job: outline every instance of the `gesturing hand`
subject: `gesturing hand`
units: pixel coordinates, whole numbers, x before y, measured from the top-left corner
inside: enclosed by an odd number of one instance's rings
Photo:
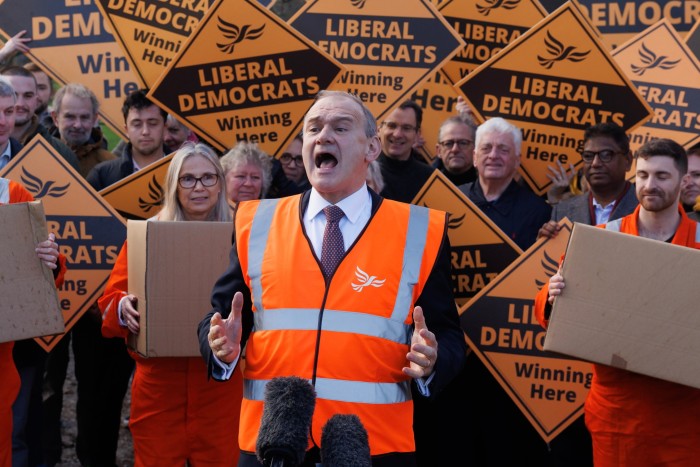
[[[413,378],[425,378],[432,374],[437,357],[438,351],[438,344],[434,334],[428,330],[425,320],[422,308],[420,306],[416,306],[413,313],[414,323],[414,330],[411,341],[411,346],[406,358],[410,361],[409,366],[402,369],[403,373]]]
[[[210,323],[210,329],[208,335],[208,341],[214,355],[221,361],[228,364],[233,362],[240,355],[240,344],[242,332],[242,317],[243,296],[241,292],[236,292],[232,300],[231,313],[226,319],[223,319],[220,313],[216,312],[212,317]]]

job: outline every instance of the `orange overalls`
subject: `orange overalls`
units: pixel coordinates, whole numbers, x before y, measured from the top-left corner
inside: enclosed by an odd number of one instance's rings
[[[184,465],[187,460],[191,466],[236,466],[239,452],[237,442],[240,407],[242,395],[241,371],[237,369],[230,380],[223,382],[209,380],[206,364],[201,357],[170,357],[144,358],[129,350],[136,363],[136,367],[132,383],[130,427],[134,445],[135,465],[150,467]],[[105,290],[98,303],[103,315],[102,335],[106,337],[128,337],[128,328],[120,326],[117,314],[119,302],[128,289],[127,264],[127,247],[126,241],[116,261]],[[196,335],[196,326],[191,332]]]
[[[592,436],[595,467],[648,466],[695,466],[700,455],[700,390],[686,386],[599,364],[594,364],[594,377],[585,405],[585,417],[586,425]],[[689,219],[680,207],[681,222],[672,240],[672,244],[700,249],[700,231],[697,223]],[[598,227],[638,236],[638,206],[634,213]],[[545,312],[549,286],[545,285],[535,298],[535,313],[540,323],[546,327]]]

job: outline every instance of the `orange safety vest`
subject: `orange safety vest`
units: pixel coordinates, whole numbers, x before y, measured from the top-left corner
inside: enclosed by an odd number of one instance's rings
[[[415,451],[410,380],[402,371],[411,340],[414,304],[420,295],[437,258],[446,227],[446,213],[384,199],[354,244],[348,250],[334,274],[326,284],[317,258],[300,222],[300,196],[240,203],[236,217],[236,243],[243,275],[252,293],[254,325],[245,347],[244,392],[238,441],[242,450],[254,452],[263,409],[265,383],[275,377],[296,376],[313,381],[317,396],[311,430],[312,442],[320,446],[322,428],[333,414],[352,413],[358,415],[368,433],[371,455]]]

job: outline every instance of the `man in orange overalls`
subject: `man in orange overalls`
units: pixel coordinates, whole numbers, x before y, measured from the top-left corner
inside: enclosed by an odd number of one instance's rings
[[[700,390],[601,364],[594,364],[594,378],[585,405],[585,420],[592,437],[595,467],[628,467],[644,465],[695,466],[700,455]],[[700,250],[700,231],[697,223],[688,218],[679,203],[681,181],[687,172],[687,158],[685,150],[670,139],[656,139],[645,144],[637,151],[636,192],[640,204],[632,214],[599,226],[606,229],[667,242]],[[565,282],[560,272],[552,276],[547,287],[541,289],[535,300],[535,312],[540,323],[547,326],[552,304],[556,296],[565,293]]]

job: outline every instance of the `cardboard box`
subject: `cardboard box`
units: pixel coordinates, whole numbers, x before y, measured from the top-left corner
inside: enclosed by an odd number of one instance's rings
[[[0,343],[30,338],[59,334],[65,331],[64,320],[60,309],[58,295],[52,271],[41,262],[35,251],[36,245],[48,238],[45,215],[41,201],[0,205],[0,224],[3,230],[0,246],[0,314],[3,323],[0,327]]]
[[[700,312],[700,251],[667,243],[610,231],[576,223],[570,238],[562,271],[566,286],[562,295],[555,300],[543,349],[695,387],[700,388]]]
[[[198,323],[211,310],[210,297],[213,285],[227,267],[231,243],[233,225],[229,222],[209,222],[199,221],[177,222],[128,220],[127,225],[129,292],[137,296],[140,315],[140,333],[129,338],[129,346],[145,357],[184,357],[200,355],[197,334]]]

